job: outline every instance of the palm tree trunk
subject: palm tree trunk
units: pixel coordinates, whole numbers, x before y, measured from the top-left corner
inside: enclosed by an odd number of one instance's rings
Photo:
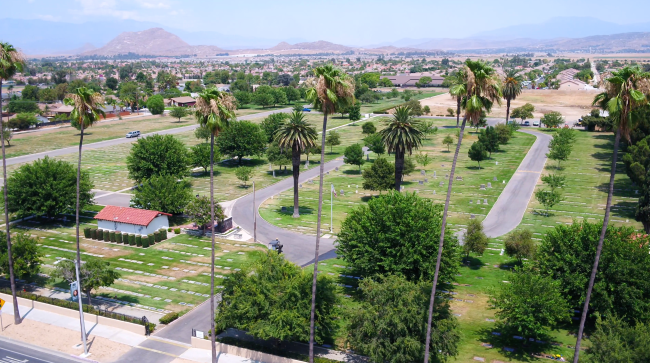
[[[620,140],[620,128],[618,128],[615,137],[613,158],[611,168],[609,188],[605,211],[605,215],[597,248],[594,264],[592,269],[584,304],[579,327],[573,362],[578,363],[580,351],[581,342],[591,296],[594,284],[605,237],[610,215],[610,210],[613,193],[614,182],[616,171],[616,166]]]
[[[211,281],[210,304],[211,313],[210,317],[211,321],[211,344],[212,362],[217,363],[216,350],[215,314],[214,280],[215,250],[214,220],[215,213],[214,210],[214,183],[213,185],[214,177],[213,169],[214,163],[214,133],[211,133],[210,168],[210,191],[211,213],[211,220],[210,224],[211,232]]]
[[[457,96],[457,128],[459,125],[459,120],[461,108],[461,97],[459,96]]]
[[[294,203],[293,218],[300,218],[299,207],[299,187],[300,161],[300,150],[297,144],[293,146],[292,155],[292,167],[294,186]]]
[[[506,118],[506,125],[508,124],[510,112],[510,105],[511,101],[510,98],[507,98],[506,101],[507,101]]]
[[[4,123],[2,117],[2,91],[1,93],[2,85],[2,79],[0,79],[0,135],[2,146],[3,179],[4,189],[3,187],[5,221],[7,244],[7,253],[9,269],[11,292],[12,290],[12,299],[14,312],[15,325],[21,324],[21,320],[17,301],[15,281],[11,245],[10,225],[8,208],[7,181],[5,148],[4,127]]]
[[[404,163],[404,152],[396,149],[395,154],[395,188],[399,193],[402,180],[403,167]]]
[[[324,117],[322,134],[321,157],[319,169],[320,169],[319,188],[319,196],[317,222],[316,239],[314,264],[314,268],[312,286],[312,297],[310,319],[309,359],[309,363],[314,363],[314,348],[315,326],[316,289],[317,287],[318,264],[319,252],[319,247],[321,232],[321,223],[322,215],[323,195],[324,173],[325,144],[327,125],[327,113],[324,113]]]
[[[76,190],[76,253],[77,265],[79,269],[81,269],[80,250],[80,236],[79,232],[80,220],[79,216],[80,212],[80,177],[81,171],[82,151],[84,131],[84,119],[79,120],[80,126],[80,137],[78,157],[77,181]],[[86,333],[84,330],[84,326],[82,322],[83,317],[80,315],[80,330],[82,335]],[[79,291],[81,291],[82,286],[79,286]],[[77,298],[81,301],[81,295]]]
[[[429,363],[429,350],[431,335],[432,317],[437,284],[438,280],[441,261],[442,252],[444,244],[445,230],[452,189],[452,185],[454,178],[455,169],[460,149],[467,118],[464,117],[460,130],[458,141],[453,161],[448,183],[448,189],[443,213],[438,251],[436,265],[432,287],[428,317],[427,333],[426,338],[424,363]]]

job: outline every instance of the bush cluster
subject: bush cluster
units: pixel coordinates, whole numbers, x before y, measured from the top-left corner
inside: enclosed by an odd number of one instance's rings
[[[177,312],[170,312],[172,313],[168,313],[159,319],[159,322],[162,324],[168,324],[174,321],[179,318],[179,313]]]

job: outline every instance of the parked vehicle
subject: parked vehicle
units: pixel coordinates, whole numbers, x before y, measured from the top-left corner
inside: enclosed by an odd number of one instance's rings
[[[126,134],[126,138],[131,138],[136,137],[136,138],[140,136],[140,131],[131,131]]]
[[[533,121],[533,126],[539,126],[539,121]]]
[[[307,108],[303,108],[303,110],[301,111],[306,112],[311,112],[311,109]]]
[[[528,121],[524,121],[523,126],[530,126],[530,122]]]

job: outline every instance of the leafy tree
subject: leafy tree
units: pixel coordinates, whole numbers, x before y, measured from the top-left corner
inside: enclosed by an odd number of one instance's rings
[[[554,206],[562,201],[562,197],[561,193],[557,190],[553,189],[540,189],[535,192],[535,196],[538,202],[543,205],[546,209],[546,215],[549,216],[548,210]]]
[[[526,103],[526,104],[520,107],[516,108],[513,109],[511,115],[512,118],[518,118],[522,119],[522,122],[527,119],[533,118],[534,106],[529,103]]]
[[[368,135],[376,133],[376,128],[373,122],[367,121],[369,122],[365,122],[362,126],[362,132],[363,134]]]
[[[19,233],[14,236],[12,244],[12,258],[14,275],[22,279],[28,277],[37,275],[40,271],[41,259],[43,255],[40,251],[38,245],[38,240],[24,233]],[[6,242],[0,245],[0,273],[7,275],[9,274],[9,260]],[[0,241],[6,241],[6,234],[0,231]]]
[[[481,222],[476,219],[470,219],[468,222],[467,229],[465,234],[464,243],[462,248],[465,253],[468,258],[471,251],[479,255],[483,255],[484,252],[488,245],[488,239],[483,230],[483,226]]]
[[[521,72],[517,69],[511,68],[505,70],[505,77],[502,90],[503,96],[506,100],[506,124],[508,123],[510,116],[510,107],[511,101],[516,99],[522,92],[524,77],[518,73]]]
[[[237,158],[240,165],[244,156],[261,156],[264,152],[266,145],[266,136],[259,126],[249,121],[232,121],[227,129],[222,131],[220,135],[216,139],[216,144],[220,152],[233,158]]]
[[[22,93],[22,99],[25,100],[38,101],[38,87],[30,85],[26,85],[23,90]]]
[[[256,104],[261,106],[264,108],[268,106],[274,105],[276,102],[275,97],[270,93],[261,93],[255,92],[254,97],[255,102]]]
[[[415,163],[412,158],[409,157],[404,159],[404,165],[402,173],[402,179],[404,175],[409,175],[414,172],[416,167]]]
[[[189,220],[202,228],[205,233],[205,226],[210,224],[211,218],[211,203],[210,198],[203,196],[198,196],[200,197],[192,198],[185,208],[183,213],[188,216]],[[215,220],[220,221],[226,218],[221,205],[217,203],[215,206]]]
[[[383,140],[387,147],[389,153],[395,153],[395,190],[399,191],[402,180],[402,176],[404,165],[404,159],[407,152],[411,156],[413,149],[418,149],[422,142],[422,133],[417,127],[419,122],[411,117],[411,108],[403,106],[396,108],[392,118],[388,123],[386,127],[379,132]]]
[[[267,142],[269,143],[273,142],[276,133],[282,126],[289,117],[287,113],[277,112],[279,113],[274,113],[265,118],[260,125],[261,128],[267,137]],[[302,112],[302,106],[298,111]]]
[[[400,274],[410,281],[427,280],[432,278],[435,268],[435,262],[429,257],[437,254],[437,237],[441,228],[442,208],[431,201],[420,197],[413,193],[401,193],[395,191],[370,199],[367,205],[363,205],[351,211],[343,222],[338,238],[338,254],[347,262],[364,276]],[[441,281],[453,281],[458,268],[459,247],[453,236],[446,235],[447,243],[443,251],[442,266],[440,272]]]
[[[277,143],[272,143],[267,147],[266,151],[266,155],[268,160],[270,164],[279,166],[286,165],[291,163],[291,151],[288,149],[283,149],[279,147]]]
[[[300,91],[293,87],[288,86],[290,87],[287,87],[283,88],[283,90],[289,103],[292,103],[299,100],[300,98]]]
[[[10,142],[13,137],[13,132],[11,128],[7,125],[4,125],[3,123],[2,136],[7,145],[11,147]]]
[[[75,207],[76,199],[76,182],[77,176],[74,166],[67,162],[46,157],[37,160],[30,164],[24,164],[10,175],[7,181],[8,210],[21,218],[32,215],[52,217],[68,212]],[[80,202],[81,209],[93,204],[93,195],[91,191],[94,187],[87,171],[81,171],[80,184]]]
[[[179,179],[189,175],[190,156],[183,142],[171,135],[163,135],[155,134],[144,138],[140,138],[132,147],[130,153],[127,157],[127,168],[129,172],[129,178],[135,181],[136,183],[140,183],[155,176],[165,175],[169,175]]]
[[[164,111],[165,107],[163,98],[159,95],[156,95],[149,97],[146,104],[147,105],[147,109],[151,112],[152,115],[162,115]],[[179,121],[180,123],[180,119],[179,117]]]
[[[447,116],[454,117],[455,115],[455,110],[452,108],[447,108]]]
[[[363,177],[363,182],[362,187],[367,190],[380,191],[389,190],[392,188],[394,181],[394,165],[390,163],[384,158],[379,157],[374,161],[373,165],[369,168],[364,169],[362,177]]]
[[[154,210],[174,214],[182,213],[192,197],[191,183],[186,180],[178,180],[178,177],[167,174],[161,175],[154,175],[148,178],[139,186],[134,191],[134,195],[131,200],[131,206],[135,208]]]
[[[11,113],[29,113],[33,114],[39,112],[40,110],[36,102],[34,101],[27,101],[11,100],[8,104],[6,110]]]
[[[621,362],[638,363],[642,363],[650,361],[650,325],[642,323],[633,325],[629,325],[620,319],[614,316],[609,317],[605,321],[598,315],[595,331],[591,334],[590,339],[593,343],[585,352],[586,363],[616,363]]]
[[[18,114],[13,118],[9,120],[8,125],[9,128],[23,130],[28,129],[32,126],[36,126],[39,122],[35,115],[32,113],[27,112],[23,112]]]
[[[88,299],[88,305],[92,307],[91,298],[91,291],[99,288],[112,285],[115,281],[121,277],[120,273],[116,271],[110,266],[110,262],[95,258],[87,258],[79,269],[79,275],[81,291],[85,293]],[[75,266],[73,262],[69,260],[62,260],[57,266],[52,276],[61,278],[70,283],[77,280]]]
[[[540,122],[550,128],[556,128],[565,123],[565,121],[560,112],[555,111],[551,111],[546,113],[545,113],[541,119],[540,118]]]
[[[357,121],[361,119],[362,118],[361,113],[361,104],[357,102],[355,104],[351,106],[349,110],[348,115],[350,121]]]
[[[486,149],[483,143],[479,142],[474,142],[471,146],[468,152],[468,155],[471,160],[479,162],[478,163],[479,168],[480,170],[480,161],[486,160],[488,158],[488,154]]]
[[[388,362],[401,363],[422,361],[425,332],[427,328],[426,320],[428,312],[427,305],[429,294],[428,283],[420,281],[408,281],[404,277],[396,275],[380,276],[373,278],[366,278],[360,282],[361,304],[350,311],[350,321],[348,329],[348,342],[354,351],[367,356],[374,362]],[[457,355],[460,338],[458,323],[451,313],[448,303],[440,298],[434,309],[433,340],[429,342],[434,362],[444,362]]]
[[[105,83],[106,87],[114,91],[117,90],[118,86],[118,81],[116,78],[111,76],[107,78]]]
[[[549,330],[557,328],[560,324],[570,322],[570,305],[562,294],[560,282],[549,277],[536,274],[532,271],[519,269],[509,276],[510,283],[501,284],[499,288],[491,293],[489,303],[498,311],[494,314],[499,320],[499,324],[510,333],[515,333],[526,338],[541,338],[548,334]]]
[[[416,128],[421,132],[424,139],[429,139],[427,138],[431,135],[435,135],[438,131],[438,127],[432,125],[434,125],[433,121],[421,120],[423,121],[419,121],[416,125]]]
[[[347,164],[355,165],[359,166],[359,173],[361,173],[361,167],[365,162],[362,147],[360,144],[354,144],[347,147],[344,152],[344,162]]]
[[[534,257],[536,250],[536,246],[532,238],[532,232],[527,229],[519,229],[509,233],[504,240],[505,246],[505,254],[516,259],[521,263],[524,258],[531,259]]]
[[[378,133],[373,133],[363,139],[366,147],[371,151],[375,153],[380,156],[386,152],[385,147],[381,135],[377,134]]]
[[[240,106],[248,105],[249,104],[253,102],[253,94],[247,91],[243,91],[237,90],[239,91],[234,91],[234,93],[233,94],[239,105]]]
[[[568,160],[572,151],[573,146],[575,138],[575,130],[566,128],[558,130],[549,144],[549,152],[547,155],[548,159],[555,160],[559,163],[558,164],[557,168],[560,169],[560,162]]]
[[[498,136],[498,139],[500,144],[507,144],[512,136],[513,136],[514,130],[509,126],[513,126],[511,125],[507,125],[502,123],[498,123],[494,128]]]
[[[486,150],[491,158],[491,153],[499,150],[499,137],[494,127],[488,126],[483,131],[482,129],[478,137],[479,142],[483,144]]]
[[[239,166],[235,171],[236,176],[239,180],[243,182],[246,187],[247,180],[248,181],[249,181],[253,173],[253,167]]]
[[[333,130],[327,133],[326,142],[325,140],[325,145],[330,146],[330,153],[334,152],[333,151],[333,146],[336,146],[341,144],[340,137],[339,133],[337,131]]]
[[[203,126],[199,126],[195,129],[194,134],[195,138],[202,140],[204,140],[204,142],[207,142],[209,138],[210,140],[211,133],[209,129]]]
[[[454,143],[453,137],[450,135],[446,135],[442,142],[445,146],[446,144],[448,148],[448,153],[450,150],[450,145]]]
[[[427,105],[426,104],[423,108],[423,112],[426,116],[427,115],[431,113],[431,110],[429,106]]]
[[[192,167],[199,167],[203,168],[206,174],[210,165],[210,145],[206,143],[202,143],[195,145],[191,148],[191,156],[190,154],[191,162]],[[219,160],[221,156],[217,156],[216,159]]]
[[[232,274],[224,282],[222,297],[215,320],[218,331],[222,331],[228,328],[234,328],[246,331],[249,335],[262,339],[276,339],[282,341],[308,342],[310,338],[310,328],[305,322],[309,321],[312,284],[311,273],[288,261],[281,254],[269,253],[263,255],[252,264]],[[336,330],[336,307],[338,300],[337,288],[333,280],[321,274],[318,278],[318,289],[316,293],[315,332],[314,340],[321,344],[330,339]]]
[[[42,102],[52,102],[56,100],[57,96],[55,90],[51,88],[48,88],[44,89],[40,89],[38,92],[38,99]]]
[[[405,106],[403,107],[408,107],[410,111],[409,112],[411,116],[420,116],[423,114],[422,107],[420,101],[416,100],[409,100],[411,101],[407,101]]]
[[[181,118],[185,117],[189,115],[189,111],[184,107],[175,107],[170,110],[169,116],[176,118],[177,118],[180,124]],[[208,136],[203,138],[207,140]],[[197,132],[196,130],[195,133]]]
[[[603,316],[617,315],[627,322],[648,322],[650,318],[650,267],[649,240],[647,236],[641,235],[631,227],[616,227],[610,226],[606,231],[600,263],[601,267],[597,272],[596,281],[588,311],[590,316],[597,313]],[[544,236],[536,254],[537,261],[536,266],[540,273],[560,282],[560,290],[567,298],[572,306],[582,306],[586,296],[585,288],[590,280],[593,262],[598,246],[602,223],[589,223],[584,221],[581,223],[575,222],[571,225],[559,225]]]
[[[419,164],[423,167],[425,167],[431,163],[432,163],[432,158],[430,158],[428,154],[420,152],[420,153],[415,156],[415,158],[418,164]]]
[[[419,88],[421,87],[425,87],[432,82],[432,78],[427,76],[423,76],[417,81],[415,85]]]

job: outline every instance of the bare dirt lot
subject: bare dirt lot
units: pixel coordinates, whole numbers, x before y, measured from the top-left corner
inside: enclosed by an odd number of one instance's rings
[[[582,116],[588,114],[591,109],[591,103],[599,90],[585,91],[538,90],[524,90],[520,96],[515,100],[511,102],[511,108],[520,107],[526,103],[530,103],[535,106],[535,110],[534,114],[535,118],[539,118],[545,113],[551,111],[557,111],[561,113],[568,122],[572,123]],[[431,114],[436,115],[447,115],[447,108],[456,109],[456,100],[448,94],[445,94],[425,99],[421,101],[422,106],[428,105],[431,109]],[[495,105],[490,113],[489,117],[505,118],[506,110],[505,100],[501,106]]]

